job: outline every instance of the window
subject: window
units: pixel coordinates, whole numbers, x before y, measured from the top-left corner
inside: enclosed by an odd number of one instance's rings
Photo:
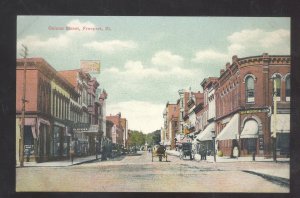
[[[288,75],[285,80],[285,85],[286,89],[285,93],[286,91],[286,101],[290,101],[290,75]]]
[[[277,82],[276,83],[276,90],[273,91],[276,92],[277,100],[278,101],[280,101],[281,91],[281,76],[278,74],[276,74],[274,78],[273,83]]]
[[[246,102],[250,102],[251,103],[255,101],[254,96],[254,80],[252,76],[248,76],[246,79]]]

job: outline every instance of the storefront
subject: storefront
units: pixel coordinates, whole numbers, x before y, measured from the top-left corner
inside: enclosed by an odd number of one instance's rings
[[[36,145],[37,141],[36,124],[36,118],[25,118],[24,133],[24,161],[36,161]],[[21,130],[22,120],[22,119],[20,119],[19,125]]]
[[[277,155],[282,155],[289,156],[289,152],[290,146],[289,148],[290,130],[290,114],[277,114],[276,117],[276,121],[274,115],[271,116],[271,124],[273,128],[276,124],[276,145]]]
[[[243,155],[252,155],[253,153],[257,154],[258,148],[257,149],[259,134],[259,129],[257,121],[253,119],[248,119],[245,123],[240,136],[241,142],[241,151]]]
[[[56,122],[54,122],[53,128],[52,141],[50,151],[51,149],[51,156],[55,159],[60,159],[67,158],[69,155],[70,137],[66,131],[66,126],[63,124]]]
[[[229,121],[226,125],[217,136],[216,138],[217,142],[217,147],[218,151],[222,151],[223,155],[229,156],[233,156],[233,149],[234,147],[238,147],[239,131],[239,122],[240,116],[238,112],[231,117]]]
[[[50,152],[50,122],[47,120],[40,118],[38,118],[38,122],[37,147],[37,161],[40,162],[48,161]]]
[[[195,139],[196,139],[198,145],[194,147],[197,148],[197,153],[200,153],[200,150],[206,150],[208,155],[211,155],[209,154],[213,153],[213,137],[212,139],[213,134],[215,131],[215,122],[211,122],[199,135],[197,135]]]

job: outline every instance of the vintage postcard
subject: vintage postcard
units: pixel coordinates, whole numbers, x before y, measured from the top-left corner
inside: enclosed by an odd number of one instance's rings
[[[16,86],[16,192],[201,192],[290,193],[290,114],[291,88],[290,17],[195,17],[57,16],[18,15],[17,20]]]

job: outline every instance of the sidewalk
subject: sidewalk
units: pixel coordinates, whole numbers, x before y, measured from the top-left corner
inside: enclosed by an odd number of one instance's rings
[[[24,167],[65,167],[75,165],[77,165],[88,162],[99,160],[101,159],[101,155],[98,155],[98,159],[97,160],[95,155],[91,155],[93,156],[81,157],[75,157],[73,161],[73,165],[70,159],[69,160],[57,161],[52,161],[39,163],[35,162],[24,162]],[[20,167],[19,163],[16,167]]]
[[[224,163],[229,162],[249,162],[253,161],[252,157],[245,157],[231,158],[227,156],[220,157],[216,155],[216,162],[220,162]],[[255,162],[273,162],[273,160],[272,158],[256,157],[255,158]],[[175,156],[179,156],[180,152],[179,151],[171,150],[166,150],[167,154]],[[290,162],[290,158],[277,158],[277,161],[280,162]],[[214,156],[207,156],[207,162],[212,163],[214,162]],[[198,161],[200,161],[200,155],[198,154],[195,155],[195,160]]]
[[[260,176],[268,180],[273,181],[282,185],[289,186],[290,176],[290,170],[288,169],[275,169],[277,170],[271,169],[250,169],[246,170],[242,170],[245,172],[256,175]],[[273,158],[255,157],[255,161],[253,161],[252,157],[247,157],[231,158],[227,156],[222,157],[216,156],[216,163],[224,163],[245,162],[273,162]],[[171,150],[166,150],[167,154],[175,156],[179,156],[179,151]],[[290,158],[277,158],[277,162],[282,163],[288,163],[290,162]],[[207,158],[206,162],[209,163],[214,163],[214,156],[207,156]],[[194,158],[195,158],[196,161],[200,161],[201,158],[199,154],[196,154]]]

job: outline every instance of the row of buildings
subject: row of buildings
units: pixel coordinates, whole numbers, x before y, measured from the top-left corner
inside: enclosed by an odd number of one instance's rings
[[[216,77],[208,77],[202,80],[200,84],[204,92],[193,92],[191,90],[179,90],[179,98],[176,103],[172,104],[168,102],[163,113],[164,125],[161,130],[161,143],[172,149],[174,149],[183,142],[192,142],[198,153],[201,146],[211,151],[216,150],[227,156],[233,156],[233,148],[238,147],[238,156],[245,156],[255,154],[259,156],[270,157],[274,153],[273,145],[276,145],[276,155],[289,156],[290,120],[290,98],[291,94],[290,83],[290,56],[280,55],[271,55],[264,53],[263,55],[241,58],[234,56],[232,58],[232,63],[226,63],[225,68],[220,70],[220,75]]]
[[[125,147],[128,134],[128,124],[126,118],[122,118],[120,113],[114,116],[106,116],[106,101],[108,95],[104,89],[100,89],[100,83],[94,77],[80,69],[57,71],[48,63],[42,58],[23,58],[17,60],[16,73],[16,160],[18,165],[21,151],[20,145],[22,140],[24,145],[24,154],[30,160],[41,162],[45,161],[66,159],[70,157],[70,151],[74,152],[75,156],[83,156],[99,154],[104,150],[108,150],[114,146],[121,147]],[[23,107],[23,93],[25,93],[25,110]],[[24,124],[24,128],[23,139],[21,136],[21,131]],[[24,120],[22,113],[24,112]]]

